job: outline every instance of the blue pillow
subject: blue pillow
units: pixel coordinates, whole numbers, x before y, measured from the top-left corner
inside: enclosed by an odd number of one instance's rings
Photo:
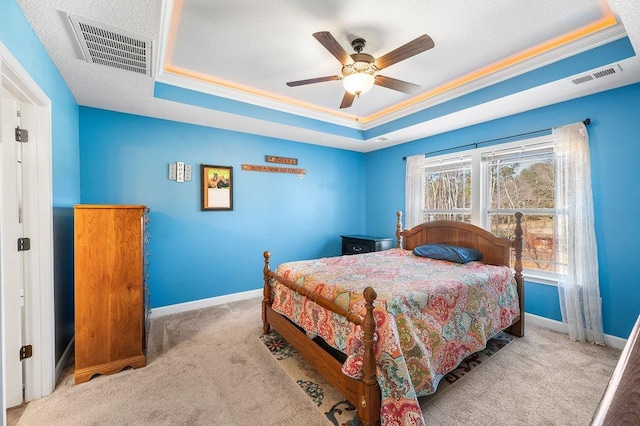
[[[422,246],[416,247],[413,251],[414,254],[418,256],[464,264],[465,263],[482,259],[482,253],[476,249],[444,244],[428,244]]]

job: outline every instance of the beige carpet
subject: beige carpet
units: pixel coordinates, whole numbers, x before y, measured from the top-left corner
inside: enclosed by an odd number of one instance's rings
[[[256,337],[261,331],[260,298],[245,301],[154,319],[151,328],[147,366],[141,369],[124,371],[114,375],[97,377],[86,383],[74,387],[72,375],[64,376],[52,395],[29,403],[17,425],[325,425],[326,421],[313,403],[274,361]],[[571,342],[564,335],[529,326],[526,338],[515,341],[429,403],[423,410],[428,425],[588,425],[620,354],[618,350]]]
[[[550,330],[536,327],[527,327],[524,338],[518,339],[500,351],[425,407],[423,412],[426,423],[434,425],[553,425],[589,425],[620,355],[620,350],[582,343],[569,341],[567,336]]]
[[[273,329],[269,334],[258,336],[266,349],[286,372],[292,381],[296,382],[309,398],[313,399],[318,409],[333,425],[352,426],[358,426],[362,424],[356,418],[356,408],[341,394],[292,346]],[[461,362],[459,366],[443,377],[438,386],[436,393],[420,397],[418,401],[423,406],[427,404],[472,371],[496,353],[517,339],[505,333],[499,333],[488,341],[485,349],[470,355]]]

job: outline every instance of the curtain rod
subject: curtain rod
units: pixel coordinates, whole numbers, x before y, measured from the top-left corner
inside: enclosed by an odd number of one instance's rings
[[[439,150],[428,152],[424,154],[425,156],[437,153],[449,151],[461,148],[473,147],[476,148],[481,145],[492,142],[524,136],[553,130],[552,128],[543,129],[529,132],[522,133],[514,135],[497,138],[458,146]],[[582,121],[585,126],[589,125],[591,121],[589,117]],[[403,160],[407,159],[406,155]]]

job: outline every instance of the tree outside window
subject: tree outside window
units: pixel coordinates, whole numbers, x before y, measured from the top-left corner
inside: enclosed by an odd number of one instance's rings
[[[471,162],[469,157],[455,162],[439,164],[432,167],[425,168],[424,179],[424,198],[423,221],[448,220],[470,222],[471,214]]]
[[[512,238],[515,225],[514,212],[523,212],[524,249],[523,262],[525,269],[554,274],[557,263],[555,237],[556,228],[554,196],[555,192],[554,155],[549,138],[544,137],[468,151],[426,160],[423,172],[423,204],[422,216],[424,221],[449,220],[472,222],[472,218],[478,218],[478,224],[501,237]],[[472,200],[476,200],[477,205],[473,205]]]
[[[524,158],[513,155],[496,159],[485,158],[489,186],[488,190],[487,213],[489,229],[497,235],[510,238],[515,225],[514,212],[520,211],[524,213],[522,225],[524,234],[523,266],[528,269],[534,269],[549,272],[555,272],[555,246],[554,242],[555,228],[554,174],[553,151],[537,152]]]

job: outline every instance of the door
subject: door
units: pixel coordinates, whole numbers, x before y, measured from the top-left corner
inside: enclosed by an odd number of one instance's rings
[[[55,353],[53,266],[52,133],[52,103],[47,95],[5,46],[0,41],[0,97],[9,99],[7,106],[0,101],[0,285],[1,292],[0,315],[2,322],[0,341],[2,345],[2,392],[0,396],[7,407],[21,401],[22,392],[18,383],[21,377],[24,382],[24,400],[29,401],[52,393],[56,382],[56,373],[64,368],[56,370]],[[29,142],[20,145],[23,162],[19,163],[15,142],[4,144],[5,140],[15,141],[15,125],[5,125],[4,110],[21,110],[20,123],[29,130]],[[20,335],[33,347],[32,357],[19,362]],[[18,254],[17,239],[23,236],[31,237],[31,249]],[[17,190],[18,165],[22,170],[22,193],[20,199]],[[8,283],[17,281],[21,276],[25,293],[21,295],[17,285]],[[12,121],[18,118],[10,113],[7,120]],[[5,410],[2,410],[2,422],[6,421]],[[19,235],[19,227],[23,228],[24,235]],[[23,205],[18,215],[18,205]],[[23,299],[25,308],[20,307]],[[16,329],[23,324],[22,330]]]
[[[20,126],[20,102],[3,88],[2,101],[2,135],[0,153],[1,176],[0,221],[2,241],[0,251],[1,256],[0,271],[2,275],[3,289],[2,300],[5,319],[3,334],[4,340],[4,353],[7,408],[19,405],[23,402],[23,389],[24,379],[23,366],[20,360],[20,348],[23,344],[24,314],[24,251],[18,251],[18,238],[22,237],[22,143],[15,140],[15,128]]]

